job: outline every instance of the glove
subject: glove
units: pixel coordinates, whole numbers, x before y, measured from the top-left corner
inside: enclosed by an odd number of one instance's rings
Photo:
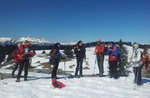
[[[26,58],[30,57],[29,54],[24,55],[21,57]]]

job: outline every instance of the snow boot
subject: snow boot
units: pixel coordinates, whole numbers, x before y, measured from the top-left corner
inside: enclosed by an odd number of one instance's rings
[[[20,79],[17,79],[16,82],[20,82]]]

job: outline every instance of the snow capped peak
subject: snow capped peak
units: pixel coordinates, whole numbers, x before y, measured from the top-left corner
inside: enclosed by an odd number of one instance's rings
[[[75,45],[77,43],[75,42],[71,42],[67,43],[61,43],[61,45]]]
[[[39,38],[28,36],[26,37],[22,37],[17,40],[19,42],[21,42],[27,40],[31,42],[33,44],[48,44],[52,43],[48,41],[43,39],[44,38]]]
[[[0,44],[13,44],[15,41],[15,39],[8,37],[3,37],[1,38],[0,39]]]
[[[45,40],[42,38],[38,38],[30,36],[26,36],[28,37],[23,37],[15,39],[16,38],[0,38],[0,44],[17,44],[22,42],[23,41],[27,40],[31,42],[32,44],[41,45],[47,45],[54,44],[52,42]]]

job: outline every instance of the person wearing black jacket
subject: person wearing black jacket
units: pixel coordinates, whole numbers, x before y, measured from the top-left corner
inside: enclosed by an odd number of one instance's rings
[[[77,60],[77,65],[75,73],[75,76],[78,76],[78,72],[80,71],[80,76],[83,76],[82,71],[83,60],[86,59],[86,52],[85,54],[86,50],[82,42],[83,41],[80,41],[76,44],[78,45],[74,47],[74,52],[76,56]]]

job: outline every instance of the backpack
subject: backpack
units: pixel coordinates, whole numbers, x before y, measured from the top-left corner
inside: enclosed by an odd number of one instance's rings
[[[55,56],[52,56],[55,49],[54,49],[50,51],[50,61],[49,59],[50,64],[54,65],[54,63],[56,60],[60,61],[62,56],[62,54],[58,51],[53,55]]]

